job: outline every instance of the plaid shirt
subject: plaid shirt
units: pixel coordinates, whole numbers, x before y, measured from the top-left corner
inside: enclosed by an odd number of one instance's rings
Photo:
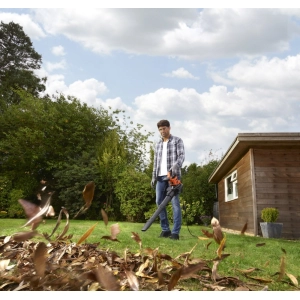
[[[177,176],[181,176],[181,168],[185,158],[185,154],[184,145],[182,139],[178,137],[171,135],[170,136],[167,145],[167,170],[170,170],[172,166],[176,165],[177,168],[176,173]],[[159,139],[161,140],[156,144],[155,148],[154,157],[154,163],[153,168],[152,179],[156,180],[158,176],[161,163],[162,154],[163,146],[163,139]]]

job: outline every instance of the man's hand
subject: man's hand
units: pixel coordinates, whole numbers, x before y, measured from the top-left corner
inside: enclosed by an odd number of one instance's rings
[[[176,164],[175,164],[170,168],[169,172],[170,172],[172,177],[175,177],[177,174],[177,169],[178,169]]]
[[[154,190],[155,188],[156,180],[152,179],[151,184],[151,186]]]

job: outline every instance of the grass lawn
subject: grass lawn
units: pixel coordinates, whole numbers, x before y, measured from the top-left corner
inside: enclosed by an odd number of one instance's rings
[[[250,283],[253,290],[261,290],[267,286],[269,291],[299,291],[298,283],[300,279],[300,240],[270,239],[230,233],[225,233],[226,239],[226,246],[222,253],[228,255],[218,263],[217,270],[218,277],[233,277]],[[125,252],[137,253],[148,248],[157,249],[159,253],[168,255],[175,259],[189,252],[189,260],[204,260],[212,266],[214,260],[218,257],[217,252],[219,245],[212,239],[207,239],[202,232],[201,228],[212,232],[211,226],[183,226],[180,235],[180,241],[158,237],[161,231],[158,223],[153,223],[147,231],[140,231],[145,224],[122,222],[108,222],[107,226],[102,220],[88,221],[76,220],[70,220],[67,235],[72,235],[69,241],[77,243],[91,227],[95,225],[94,229],[82,243],[99,243],[98,248],[114,251],[123,258]],[[29,227],[21,228],[27,221],[22,219],[0,219],[0,236],[9,236],[21,231],[30,231]],[[195,277],[180,281],[179,285],[190,291],[204,290]],[[56,224],[56,220],[47,218],[45,224],[41,223],[37,229],[38,233],[51,233]],[[118,241],[113,241],[102,237],[111,236],[111,225],[119,223],[120,232],[116,237]],[[67,221],[63,218],[57,230],[51,238],[53,240],[62,232]],[[140,237],[140,245],[133,237],[133,232]],[[42,237],[38,237],[33,240],[46,240]]]

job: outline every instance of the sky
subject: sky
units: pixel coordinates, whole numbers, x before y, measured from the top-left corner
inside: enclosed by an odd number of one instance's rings
[[[165,7],[162,2],[143,2],[146,7],[136,7],[129,0],[127,8],[111,0],[108,7],[95,7],[87,0],[77,6],[73,3],[72,7],[53,1],[44,8],[34,2],[24,1],[22,7],[12,0],[9,7],[0,8],[0,20],[5,23],[12,21],[21,25],[24,31],[30,38],[36,51],[42,56],[42,66],[37,75],[47,77],[46,92],[51,95],[58,93],[74,96],[91,106],[125,110],[125,114],[135,124],[142,124],[147,132],[154,132],[153,141],[157,141],[159,136],[156,124],[160,119],[168,119],[171,124],[171,133],[183,139],[186,154],[184,166],[194,163],[201,166],[213,158],[221,159],[239,133],[292,132],[300,132],[300,8],[285,8],[278,4],[277,8],[253,6],[246,3],[246,8],[223,8],[210,1],[211,6],[196,9],[190,1],[179,2],[176,7]]]

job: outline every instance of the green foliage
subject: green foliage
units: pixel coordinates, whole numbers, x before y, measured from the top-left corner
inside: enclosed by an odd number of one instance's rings
[[[186,225],[194,224],[199,222],[199,218],[198,218],[202,213],[202,209],[201,200],[199,201],[189,202],[183,201],[182,210],[183,208],[184,216],[184,222],[188,224]]]
[[[8,206],[9,204],[7,200],[8,199],[9,191],[11,190],[12,184],[8,177],[6,176],[0,176],[0,211],[6,211],[8,210]],[[3,216],[5,215],[3,212]]]
[[[22,27],[18,24],[11,22],[6,24],[1,21],[0,28],[0,107],[0,111],[3,111],[7,105],[10,105],[14,103],[19,103],[20,99],[19,95],[13,90],[21,88],[36,96],[41,92],[45,90],[45,84],[46,78],[38,78],[33,71],[40,68],[42,61],[41,55],[36,52],[29,37],[24,32]]]
[[[132,168],[128,168],[121,174],[115,188],[115,192],[117,197],[120,201],[120,208],[121,214],[125,217],[126,221],[139,222],[145,221],[145,217],[144,212],[148,210],[152,202],[153,204],[154,192],[148,183],[152,180],[144,173],[136,171]]]
[[[8,212],[7,216],[11,218],[16,217],[16,218],[20,218],[25,217],[24,211],[21,205],[19,204],[18,199],[19,199],[23,198],[24,194],[23,190],[18,189],[14,189],[10,191],[9,196],[9,203]]]
[[[95,181],[95,189],[93,201],[90,208],[86,211],[84,215],[78,216],[80,218],[85,217],[85,219],[92,219],[96,220],[100,218],[100,199],[101,187],[99,179],[100,175],[97,160],[91,152],[84,152],[76,159],[68,159],[62,164],[61,169],[54,172],[56,194],[60,195],[56,198],[54,193],[52,205],[57,212],[63,206],[69,211],[71,218],[75,215],[84,204],[83,194],[82,193],[86,184],[91,181]]]
[[[182,196],[183,202],[186,207],[186,217],[188,224],[199,223],[201,215],[213,215],[213,207],[216,196],[215,189],[214,185],[208,184],[208,179],[211,174],[217,165],[219,161],[214,159],[202,166],[198,166],[194,163],[184,168],[182,178],[183,187]]]
[[[157,206],[155,202],[155,199],[154,199],[152,204],[148,206],[150,207],[149,208],[147,212],[146,210],[144,213],[144,216],[146,221],[152,217],[152,216],[155,212],[157,208]],[[155,223],[159,223],[159,217],[155,219],[154,222]]]
[[[276,222],[279,216],[279,212],[277,208],[271,208],[267,207],[269,208],[264,208],[261,212],[261,219],[265,222]]]

